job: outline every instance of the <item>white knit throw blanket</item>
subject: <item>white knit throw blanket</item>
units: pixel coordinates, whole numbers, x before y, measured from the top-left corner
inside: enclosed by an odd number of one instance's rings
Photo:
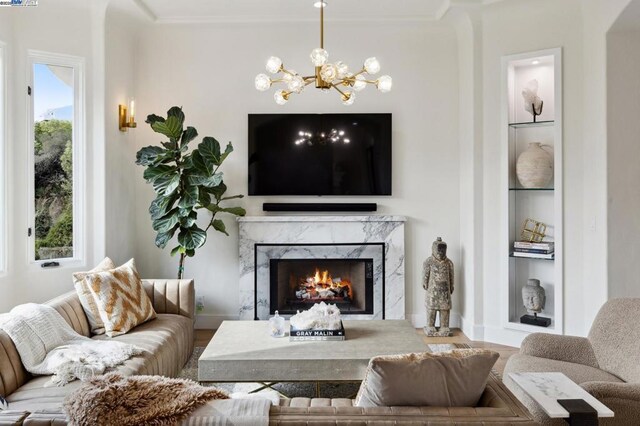
[[[55,309],[47,305],[29,303],[14,307],[0,326],[12,339],[27,371],[35,375],[52,375],[51,384],[62,386],[77,379],[86,380],[103,373],[107,368],[117,366],[133,356],[140,354],[144,351],[135,346],[115,341],[106,341],[94,340],[76,333]]]

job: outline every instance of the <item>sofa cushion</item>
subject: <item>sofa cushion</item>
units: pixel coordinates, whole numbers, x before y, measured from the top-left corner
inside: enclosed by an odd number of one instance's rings
[[[175,378],[192,353],[193,329],[193,320],[180,315],[168,314],[159,314],[157,318],[139,326],[128,333],[114,338],[116,340],[136,345],[147,352],[127,360],[124,364],[113,370],[123,375],[161,375]],[[49,376],[33,378],[6,398],[12,410],[24,410],[32,412],[43,409],[56,409],[60,407],[66,395],[84,384],[79,381],[74,381],[63,387],[44,387],[51,381]],[[93,340],[102,340],[109,339],[106,335],[93,336]]]
[[[142,282],[135,266],[135,262],[132,258],[129,262],[117,268],[105,271],[90,273],[85,275],[85,279],[96,301],[102,321],[105,327],[105,333],[110,337],[124,334],[138,325],[156,317],[151,301],[143,287]]]
[[[430,353],[415,353],[403,355],[392,355],[378,356],[371,359],[354,404],[359,407],[421,406],[452,407],[471,407],[477,404],[486,386],[491,369],[499,357],[498,353],[481,349],[461,349],[448,352]]]
[[[116,267],[112,260],[108,257],[107,257],[94,268],[87,272],[77,272],[73,274],[74,286],[80,302],[87,317],[91,330],[92,334],[103,334],[105,330],[104,324],[100,316],[100,313],[95,298],[90,289],[86,277],[89,274],[100,271],[107,271]]]

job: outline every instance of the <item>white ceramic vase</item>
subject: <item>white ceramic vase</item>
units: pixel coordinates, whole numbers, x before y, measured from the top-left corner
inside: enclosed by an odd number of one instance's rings
[[[537,142],[531,142],[525,151],[521,153],[516,162],[516,174],[519,182],[525,188],[544,188],[550,183],[553,176],[553,158],[551,154],[543,149],[541,143]]]

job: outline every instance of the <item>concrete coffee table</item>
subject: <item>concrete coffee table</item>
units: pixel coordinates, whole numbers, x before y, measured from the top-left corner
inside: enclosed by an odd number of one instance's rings
[[[369,360],[375,356],[429,351],[427,347],[409,321],[401,320],[344,320],[346,341],[318,341],[290,342],[288,336],[276,339],[268,334],[268,321],[224,321],[200,357],[198,363],[198,378],[200,382],[247,382],[332,381],[361,381],[364,377]]]

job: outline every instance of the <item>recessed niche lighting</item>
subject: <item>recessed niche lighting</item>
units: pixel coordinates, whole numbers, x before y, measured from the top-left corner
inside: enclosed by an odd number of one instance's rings
[[[314,4],[314,5],[316,8],[320,8],[324,6],[325,7],[327,6],[327,2],[323,1],[316,1]]]
[[[533,60],[532,63],[532,65],[537,65],[541,62],[538,60]]]

